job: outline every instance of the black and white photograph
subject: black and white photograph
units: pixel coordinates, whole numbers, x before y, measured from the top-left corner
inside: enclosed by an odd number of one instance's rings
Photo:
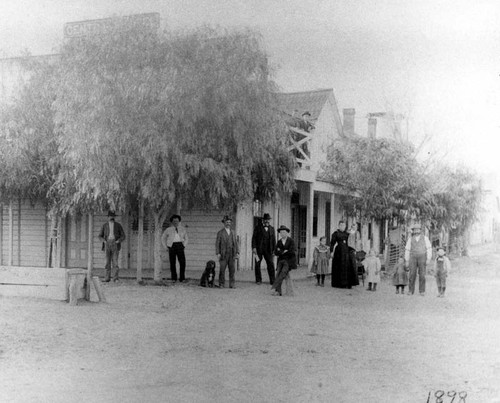
[[[387,403],[500,403],[500,1],[489,0],[1,0],[0,5],[0,403],[241,403]]]

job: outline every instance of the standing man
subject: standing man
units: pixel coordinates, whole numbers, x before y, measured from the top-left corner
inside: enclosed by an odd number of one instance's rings
[[[235,288],[235,259],[239,259],[239,246],[234,232],[231,228],[232,220],[227,214],[222,220],[224,227],[217,234],[215,248],[217,257],[220,265],[219,280],[219,287],[224,288],[225,284],[225,272],[227,266],[229,269],[229,288]]]
[[[170,221],[172,225],[166,229],[162,235],[162,245],[168,250],[170,266],[171,276],[173,283],[177,282],[176,259],[178,259],[180,268],[179,273],[179,280],[181,283],[185,282],[185,272],[186,262],[184,250],[188,243],[188,238],[186,230],[181,224],[181,216],[176,214],[171,216]]]
[[[279,239],[276,244],[275,253],[278,257],[277,264],[277,276],[272,287],[275,290],[273,295],[282,295],[281,286],[284,279],[289,275],[289,271],[297,268],[296,249],[293,239],[289,237],[290,229],[283,225],[281,225],[278,230],[279,235]]]
[[[273,285],[275,278],[275,270],[273,258],[274,250],[276,243],[276,238],[273,226],[270,225],[271,216],[266,212],[262,218],[262,222],[257,225],[252,236],[252,247],[255,260],[255,277],[257,285],[262,283],[261,266],[262,259],[265,259],[270,284]]]
[[[415,290],[415,284],[417,273],[418,271],[419,281],[419,292],[421,296],[425,296],[425,291],[426,281],[425,277],[426,273],[426,266],[430,261],[432,257],[432,247],[430,241],[426,236],[421,234],[421,224],[415,224],[412,228],[412,235],[406,244],[405,251],[405,258],[406,266],[409,267],[409,288],[408,295],[413,295]]]
[[[118,281],[119,277],[119,271],[118,262],[119,252],[121,249],[121,244],[125,239],[125,234],[120,223],[114,221],[116,216],[115,212],[110,210],[108,213],[108,222],[103,225],[99,234],[99,238],[103,243],[102,250],[104,250],[106,255],[105,277],[104,281],[109,283],[111,276],[111,269],[113,269],[113,281]]]

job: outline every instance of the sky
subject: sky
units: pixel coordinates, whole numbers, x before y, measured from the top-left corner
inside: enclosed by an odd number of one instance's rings
[[[189,29],[205,24],[233,28],[248,27],[261,32],[263,44],[275,69],[275,79],[281,90],[287,92],[333,88],[340,114],[343,108],[356,108],[356,132],[366,134],[367,113],[393,110],[406,116],[410,139],[417,143],[428,137],[427,148],[441,150],[447,164],[464,164],[479,172],[500,172],[500,1],[496,0],[0,0],[0,57],[18,56],[25,49],[36,55],[56,52],[63,38],[63,26],[66,22],[140,13],[159,12],[165,29]]]

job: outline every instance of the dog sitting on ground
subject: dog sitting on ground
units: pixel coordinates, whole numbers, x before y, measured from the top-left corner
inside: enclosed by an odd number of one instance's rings
[[[214,286],[215,274],[215,269],[216,265],[215,261],[211,260],[209,260],[206,264],[204,271],[200,280],[200,286],[213,288]]]

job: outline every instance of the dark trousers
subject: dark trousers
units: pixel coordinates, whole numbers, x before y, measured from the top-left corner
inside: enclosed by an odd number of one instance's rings
[[[106,261],[105,270],[105,281],[109,281],[112,274],[114,280],[118,280],[119,276],[119,272],[118,261],[119,253],[116,242],[113,240],[108,240],[105,246]],[[113,273],[112,272],[113,269]]]
[[[290,270],[289,269],[288,261],[286,260],[282,260],[277,262],[277,275],[272,287],[274,289],[281,295],[281,288],[283,280],[288,276]]]
[[[419,255],[410,254],[409,267],[409,293],[414,294],[415,288],[416,277],[418,272],[419,282],[419,293],[425,293],[426,279],[425,277],[426,273],[426,253],[422,254],[417,254]]]
[[[219,277],[219,287],[223,287],[225,283],[225,272],[226,268],[229,268],[229,284],[230,288],[233,288],[235,284],[235,261],[234,257],[228,257],[224,259],[219,261],[220,266]]]
[[[255,260],[255,278],[258,283],[262,282],[261,265],[262,260],[264,259],[266,263],[270,284],[273,285],[275,278],[275,269],[274,265],[273,256],[270,252],[263,252],[261,256],[258,256]]]
[[[184,246],[182,242],[174,242],[170,248],[168,249],[169,253],[170,268],[171,274],[171,278],[173,281],[177,281],[176,262],[176,258],[178,259],[180,268],[179,271],[179,281],[185,281],[185,272],[186,262],[184,250]]]

